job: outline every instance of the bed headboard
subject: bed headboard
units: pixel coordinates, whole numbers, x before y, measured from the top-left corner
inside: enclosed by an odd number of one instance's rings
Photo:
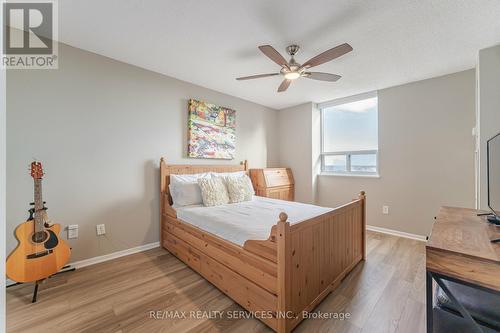
[[[209,172],[227,172],[248,171],[248,164],[247,160],[243,161],[237,165],[195,165],[197,164],[189,165],[181,165],[167,164],[163,156],[160,161],[161,192],[162,200],[166,194],[170,205],[172,203],[172,199],[169,192],[168,186],[170,183],[170,174],[191,174]]]

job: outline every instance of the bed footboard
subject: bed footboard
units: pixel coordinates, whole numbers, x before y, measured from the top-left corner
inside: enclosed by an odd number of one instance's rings
[[[361,192],[358,199],[327,213],[303,222],[291,225],[286,221],[288,217],[285,213],[280,213],[280,220],[277,225],[278,311],[278,333],[288,333],[304,319],[302,311],[311,311],[333,290],[339,285],[341,281],[354,267],[357,263],[365,258],[365,233],[366,228],[365,213],[365,193]]]

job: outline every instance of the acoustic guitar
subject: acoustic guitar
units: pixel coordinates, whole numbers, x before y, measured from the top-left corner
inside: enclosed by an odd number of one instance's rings
[[[43,171],[41,162],[31,162],[31,175],[34,180],[34,208],[30,210],[30,218],[16,228],[15,235],[19,243],[12,253],[8,256],[6,264],[6,273],[9,278],[17,282],[30,282],[43,280],[57,272],[67,263],[70,257],[70,247],[58,236],[62,227],[58,224],[49,224],[42,196],[42,183]]]

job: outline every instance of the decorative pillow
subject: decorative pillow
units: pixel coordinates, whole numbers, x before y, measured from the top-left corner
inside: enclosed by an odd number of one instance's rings
[[[169,189],[172,197],[173,203],[174,208],[190,205],[202,204],[203,202],[200,188],[197,181],[199,179],[212,177],[210,173],[200,173],[198,174],[170,175],[170,182]]]
[[[252,194],[255,194],[255,192],[253,188],[253,186],[249,177],[247,176],[246,171],[236,171],[238,172],[234,172],[218,173],[212,172],[212,176],[215,177],[223,177],[226,181],[226,187],[227,185],[227,178],[240,178],[245,176],[248,182],[250,188],[252,192]]]
[[[225,178],[227,190],[229,195],[230,202],[234,203],[246,201],[251,201],[254,193],[253,187],[251,183],[250,179],[246,174],[241,177],[227,177]]]
[[[229,203],[229,198],[227,190],[225,183],[224,178],[220,177],[216,177],[212,178],[204,178],[198,179],[198,184],[201,190],[201,194],[204,206],[215,206]]]

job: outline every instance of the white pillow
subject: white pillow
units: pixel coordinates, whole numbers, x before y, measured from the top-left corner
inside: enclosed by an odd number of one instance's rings
[[[234,203],[246,201],[251,201],[254,193],[253,187],[250,179],[246,174],[241,177],[227,177],[225,178],[227,190],[229,195],[230,202]]]
[[[170,175],[170,183],[169,187],[170,193],[172,197],[173,203],[174,208],[190,205],[202,204],[203,202],[200,189],[197,180],[204,178],[210,178],[213,176],[209,173],[201,173],[197,174],[188,174],[178,175],[174,174]]]
[[[203,178],[210,178],[212,177],[212,173],[208,172],[204,173],[190,174],[171,174],[170,177],[170,183],[173,184],[183,183],[188,182],[192,182],[196,183],[198,179]]]
[[[204,206],[216,206],[229,203],[229,198],[227,190],[225,183],[224,178],[220,177],[216,177],[212,178],[204,178],[198,179],[198,183],[201,190],[201,194]]]
[[[227,172],[221,173],[213,172],[211,173],[213,177],[241,177],[244,175],[246,175],[246,172],[244,171],[238,171],[236,172]]]

